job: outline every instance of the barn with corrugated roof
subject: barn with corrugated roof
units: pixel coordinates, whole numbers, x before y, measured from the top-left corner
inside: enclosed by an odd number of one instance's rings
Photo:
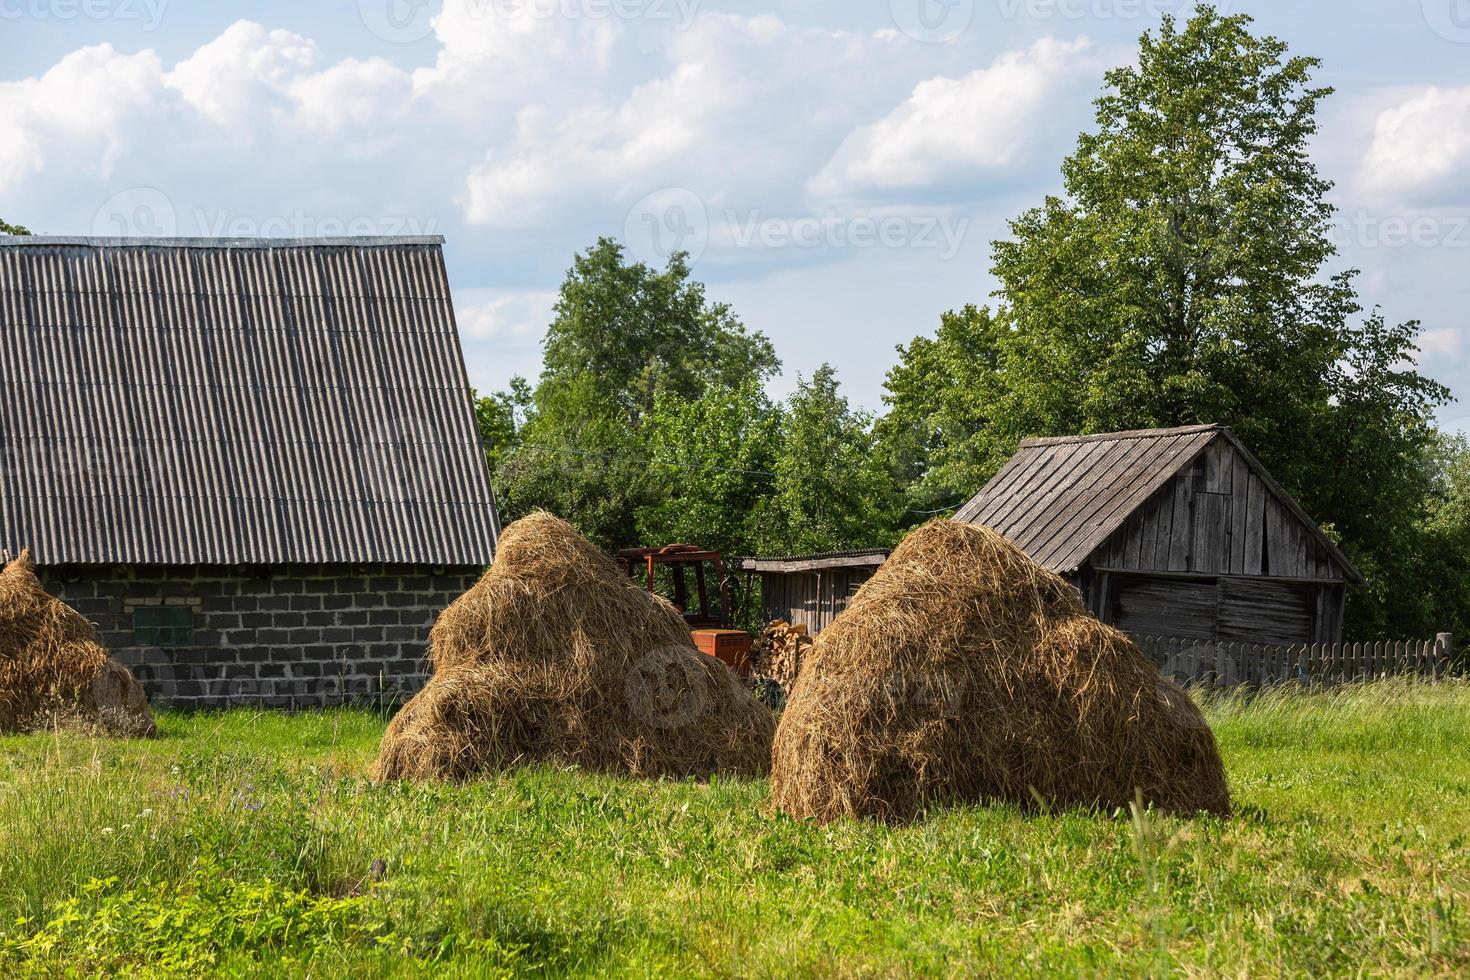
[[[994,478],[956,514],[955,520],[992,527],[1016,543],[1041,564],[1073,581],[1095,615],[1133,635],[1266,644],[1331,643],[1341,639],[1346,588],[1363,584],[1363,576],[1228,427],[1216,425],[1027,440]]]
[[[398,698],[421,682],[426,635],[439,610],[468,588],[494,556],[498,521],[455,320],[440,238],[260,240],[6,238],[0,248],[0,551],[31,550],[47,586],[96,623],[114,654],[134,668],[154,698],[186,706],[235,704],[312,705],[369,697]]]

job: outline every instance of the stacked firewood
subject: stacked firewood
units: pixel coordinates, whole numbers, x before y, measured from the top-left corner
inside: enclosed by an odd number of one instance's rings
[[[757,677],[774,680],[788,691],[796,679],[805,653],[813,641],[805,624],[792,625],[780,619],[766,625],[754,641],[752,652],[752,668]]]

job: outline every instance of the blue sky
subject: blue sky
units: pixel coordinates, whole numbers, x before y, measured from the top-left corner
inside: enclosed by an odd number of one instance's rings
[[[48,234],[170,233],[184,235],[443,234],[473,381],[486,389],[535,370],[551,301],[573,253],[605,234],[623,239],[635,255],[658,262],[671,247],[689,248],[711,293],[772,338],[787,368],[778,390],[830,360],[855,401],[877,410],[895,345],[934,329],[942,311],[990,297],[989,248],[1009,218],[1059,188],[1058,165],[1090,118],[1104,69],[1131,59],[1137,35],[1192,4],[1181,0],[327,0],[0,0],[0,216]],[[1314,152],[1342,210],[1340,266],[1361,268],[1360,294],[1392,318],[1425,321],[1423,368],[1462,395],[1470,386],[1470,0],[1236,0],[1223,6],[1255,16],[1258,27],[1325,61],[1319,80],[1336,87]],[[1446,423],[1467,428],[1470,404],[1446,410]]]

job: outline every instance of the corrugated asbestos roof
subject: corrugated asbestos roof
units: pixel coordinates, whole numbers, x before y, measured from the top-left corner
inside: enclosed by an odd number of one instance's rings
[[[1017,453],[986,486],[955,515],[955,520],[991,527],[1018,545],[1039,563],[1063,575],[1075,572],[1093,551],[1139,507],[1225,429],[1214,424],[1168,429],[1142,430],[1090,436],[1025,440]]]
[[[362,563],[480,565],[492,561],[498,524],[452,308],[440,237],[289,241],[0,238],[0,549],[31,547],[39,564],[257,564]]]

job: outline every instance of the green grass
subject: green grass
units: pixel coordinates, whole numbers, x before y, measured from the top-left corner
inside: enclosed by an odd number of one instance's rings
[[[162,715],[160,740],[134,744],[55,735],[0,739],[0,976],[102,971],[248,975],[576,973],[653,975],[1176,974],[1466,974],[1470,965],[1470,686],[1380,684],[1327,695],[1279,694],[1207,705],[1225,757],[1238,816],[1190,821],[1075,812],[1031,816],[1005,807],[952,809],[901,830],[850,822],[825,828],[764,816],[765,782],[645,783],[538,768],[463,787],[372,787],[363,777],[384,721],[371,713]]]

